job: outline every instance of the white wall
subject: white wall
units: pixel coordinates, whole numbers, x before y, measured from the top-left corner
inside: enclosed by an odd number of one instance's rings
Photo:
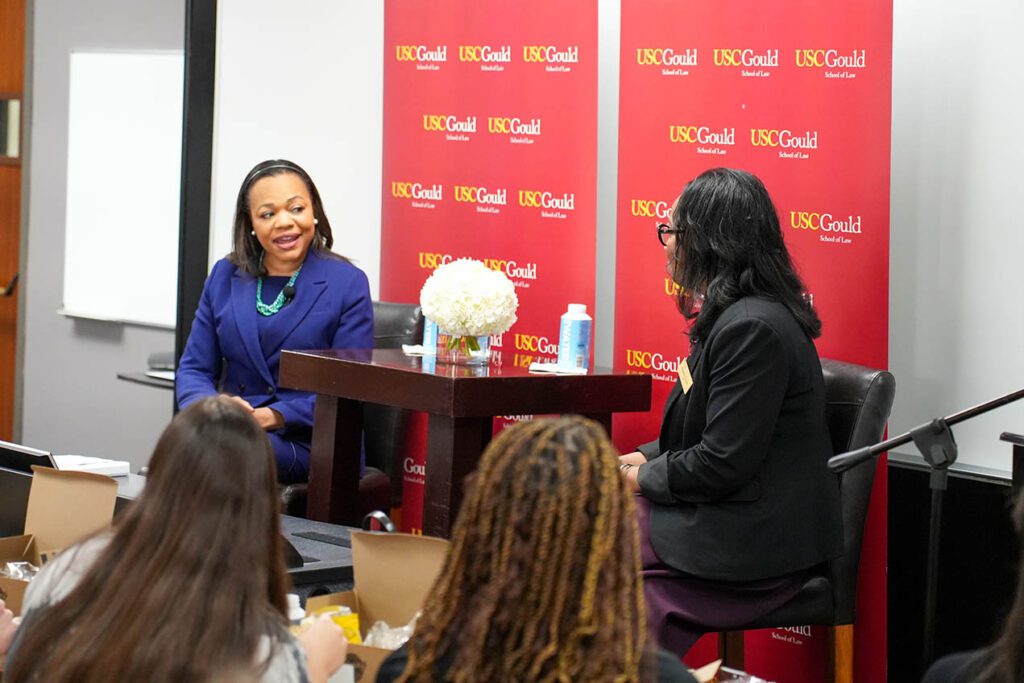
[[[383,4],[382,0],[219,0],[210,266],[230,250],[233,212],[239,186],[250,169],[264,159],[285,158],[305,168],[316,183],[332,225],[336,251],[352,259],[367,274],[374,298],[379,290],[383,93]]]
[[[1019,69],[1024,60],[1024,4],[1016,0],[895,0],[894,17],[890,314],[890,365],[898,384],[889,434],[900,433],[924,421],[965,408],[1024,386],[1024,218],[1020,209],[1024,182],[1024,136],[1020,131],[1024,102],[1024,82]],[[1002,431],[1024,432],[1024,400],[954,428],[962,463],[1009,471],[1010,447],[997,440]],[[908,445],[899,452],[915,453]]]

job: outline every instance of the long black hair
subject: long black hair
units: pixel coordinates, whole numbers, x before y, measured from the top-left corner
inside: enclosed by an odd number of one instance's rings
[[[263,249],[257,238],[252,232],[253,228],[249,205],[249,194],[256,181],[262,178],[290,173],[299,177],[305,185],[310,195],[315,222],[314,229],[314,238],[309,249],[322,253],[328,253],[333,245],[332,230],[317,189],[308,173],[298,165],[288,160],[276,159],[263,161],[250,170],[240,187],[237,198],[233,226],[233,248],[228,257],[230,262],[254,276],[260,276],[266,274],[262,263]],[[341,256],[334,255],[343,260],[348,260]]]
[[[721,313],[733,303],[746,296],[759,296],[778,301],[788,309],[809,337],[815,338],[821,335],[821,322],[812,306],[804,301],[804,285],[795,270],[784,242],[776,210],[762,182],[755,176],[745,171],[723,168],[707,170],[687,184],[671,214],[672,226],[677,230],[673,277],[680,286],[677,303],[685,318],[694,321],[690,331],[691,340],[700,341],[706,336]]]
[[[990,648],[987,666],[975,680],[987,683],[1014,683],[1024,678],[1024,563],[1018,569],[1016,592],[1013,603],[1004,623],[1003,628],[997,640]],[[1018,494],[1013,507],[1012,519],[1021,549],[1021,556],[1024,560],[1024,495]]]

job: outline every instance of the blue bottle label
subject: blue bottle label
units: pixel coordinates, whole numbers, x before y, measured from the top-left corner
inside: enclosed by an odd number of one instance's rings
[[[558,358],[557,364],[564,367],[589,368],[589,352],[592,321],[588,319],[572,318],[566,315],[561,318]]]
[[[436,348],[438,332],[438,325],[428,318],[424,318],[424,328],[422,345],[425,354],[432,355],[436,353]]]

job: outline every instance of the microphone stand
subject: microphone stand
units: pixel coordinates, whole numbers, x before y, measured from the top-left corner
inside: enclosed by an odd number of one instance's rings
[[[925,606],[922,661],[925,669],[933,659],[939,548],[943,498],[947,485],[948,468],[957,460],[957,447],[950,427],[956,424],[1020,399],[1024,397],[1024,388],[1016,391],[942,418],[937,418],[916,427],[900,435],[870,446],[834,456],[828,462],[828,468],[837,473],[845,471],[884,452],[913,441],[930,468],[929,487],[932,491],[926,571]]]

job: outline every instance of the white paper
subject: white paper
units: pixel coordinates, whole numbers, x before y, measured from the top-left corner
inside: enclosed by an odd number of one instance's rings
[[[65,471],[77,471],[97,473],[109,476],[127,476],[130,471],[130,465],[128,461],[114,460],[76,455],[52,455],[56,468]]]
[[[560,366],[555,363],[532,362],[528,368],[529,372],[538,373],[557,374],[584,375],[588,373],[587,368],[570,367]]]

